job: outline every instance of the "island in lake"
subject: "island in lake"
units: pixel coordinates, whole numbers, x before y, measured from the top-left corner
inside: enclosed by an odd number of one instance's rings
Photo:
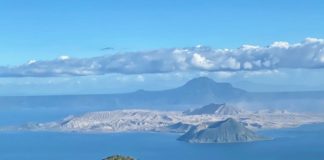
[[[269,140],[269,138],[264,137],[256,134],[256,133],[249,129],[248,129],[242,124],[238,122],[235,119],[231,118],[226,119],[226,120],[209,124],[201,124],[191,128],[187,133],[178,138],[178,140],[183,141],[185,141],[191,143],[231,143],[250,142],[264,140]]]

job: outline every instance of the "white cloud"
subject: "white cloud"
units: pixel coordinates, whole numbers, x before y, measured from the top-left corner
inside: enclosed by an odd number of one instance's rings
[[[60,60],[64,60],[62,61],[70,59],[70,57],[66,55],[63,55],[57,58]]]
[[[235,58],[231,57],[229,57],[226,61],[225,60],[222,66],[222,67],[226,69],[227,68],[230,70],[239,70],[240,68],[240,62],[238,62]]]
[[[244,62],[243,66],[245,70],[246,68],[248,70],[253,68],[253,65],[249,62]]]
[[[191,61],[193,65],[199,67],[199,68],[210,69],[213,65],[210,60],[209,60],[205,57],[197,53],[194,53],[192,57],[192,60]]]
[[[36,60],[31,60],[26,63],[29,65],[33,64],[37,62]]]
[[[305,38],[304,42],[307,43],[324,43],[324,39],[320,39],[311,37],[306,37],[308,38]]]
[[[285,49],[289,48],[289,43],[288,42],[278,41],[279,42],[275,42],[270,45],[271,48],[287,48]]]
[[[261,47],[254,45],[244,44],[246,45],[242,45],[240,49],[244,51],[248,51],[260,49]]]
[[[324,68],[324,40],[315,38],[307,38],[301,42],[290,44],[287,42],[275,42],[270,45],[265,47],[253,45],[244,45],[236,49],[217,49],[204,46],[198,46],[186,48],[180,48],[160,49],[149,51],[142,51],[129,53],[125,53],[89,58],[82,58],[76,59],[65,55],[53,60],[45,61],[39,61],[33,60],[21,65],[13,66],[0,66],[0,77],[43,77],[66,76],[76,76],[99,75],[116,73],[127,74],[165,73],[176,72],[190,72],[194,71],[203,72],[225,72],[248,71],[260,71],[282,69],[304,68],[305,69]]]

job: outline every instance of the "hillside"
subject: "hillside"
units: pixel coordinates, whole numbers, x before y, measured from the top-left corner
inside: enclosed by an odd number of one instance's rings
[[[248,129],[242,124],[231,118],[226,119],[226,120],[209,124],[201,124],[191,129],[186,133],[177,139],[183,141],[185,141],[191,143],[228,143],[249,142],[258,141],[262,140],[266,140],[266,138],[258,135],[252,131]]]

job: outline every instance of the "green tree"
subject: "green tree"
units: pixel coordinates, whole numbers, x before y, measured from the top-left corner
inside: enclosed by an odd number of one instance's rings
[[[104,159],[102,160],[136,160],[134,158],[126,156],[116,155],[115,156],[111,156]]]

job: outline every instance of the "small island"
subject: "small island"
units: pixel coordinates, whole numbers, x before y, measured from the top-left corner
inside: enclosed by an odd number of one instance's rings
[[[257,141],[266,140],[270,139],[259,135],[258,135],[252,131],[246,128],[244,125],[232,118],[231,118],[226,119],[226,120],[209,124],[201,124],[191,128],[187,133],[178,138],[178,140],[187,142],[192,143],[233,143],[250,142]]]
[[[111,156],[104,159],[102,160],[136,160],[133,158],[128,156],[114,155],[116,156]]]

